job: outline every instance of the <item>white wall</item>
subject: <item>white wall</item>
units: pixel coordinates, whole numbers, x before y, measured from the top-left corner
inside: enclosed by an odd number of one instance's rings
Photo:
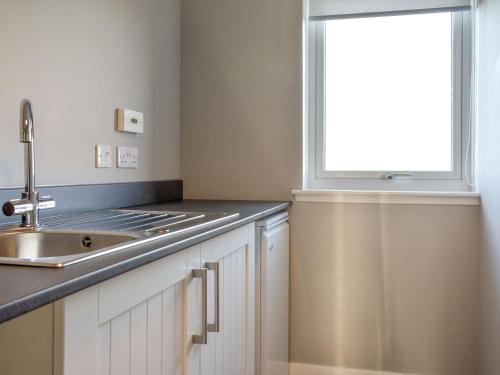
[[[348,205],[295,203],[292,209],[291,237],[291,360],[305,363],[418,373],[424,375],[474,375],[476,363],[478,268],[478,208],[461,206]],[[290,189],[301,185],[301,65],[300,60],[301,0],[183,0],[182,121],[182,153],[181,170],[187,198],[290,199]]]
[[[179,178],[180,140],[180,0],[88,0],[82,1],[32,0],[0,1],[0,188],[24,185],[23,162],[23,148],[19,141],[19,105],[22,98],[31,98],[35,117],[35,128],[38,184],[68,184],[155,180]],[[94,169],[94,147],[97,143],[139,146],[141,163],[139,170]],[[121,106],[143,111],[145,116],[146,130],[143,136],[120,134],[114,131],[114,109]]]
[[[500,142],[500,0],[481,0],[479,11],[479,82],[478,93],[479,129],[479,185],[482,202],[481,218],[482,226],[482,274],[481,313],[480,375],[496,375],[500,373],[500,357],[498,353],[500,346]]]

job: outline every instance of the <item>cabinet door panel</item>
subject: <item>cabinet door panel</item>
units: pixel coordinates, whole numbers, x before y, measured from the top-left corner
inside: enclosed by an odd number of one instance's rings
[[[130,360],[129,356],[130,352],[130,312],[128,311],[111,320],[111,357],[110,361],[111,365],[111,375],[122,375],[129,374],[130,368],[129,369]]]
[[[111,334],[111,323],[107,322],[99,327],[99,341],[98,350],[99,358],[98,356],[99,366],[99,375],[109,375],[111,366],[110,362]]]
[[[58,301],[54,305],[54,375],[79,375],[96,374],[99,370],[98,362],[99,356],[98,350],[99,346],[98,303],[98,291],[97,287],[91,287]]]
[[[224,364],[227,359],[226,359],[229,355],[229,353],[225,353],[223,349],[227,340],[225,332],[226,331],[225,327],[220,324],[220,332],[216,334],[212,334],[209,336],[215,336],[215,343],[211,344],[215,347],[215,361],[215,374],[220,375],[218,374],[225,375],[228,371],[224,368]],[[220,302],[220,322],[226,321],[228,315],[227,310],[229,306],[226,301],[229,300],[225,297],[228,289],[226,279],[228,274],[226,271],[226,266],[225,268],[223,259],[219,264],[220,280],[219,294]]]
[[[130,340],[130,371],[131,375],[139,375],[146,374],[147,366],[147,351],[148,329],[148,306],[146,302],[145,302],[131,309],[130,316],[131,321],[130,322],[131,335]]]
[[[148,300],[148,329],[147,352],[147,375],[161,375],[161,359],[162,331],[162,296],[159,294]]]
[[[181,344],[183,341],[184,320],[183,297],[183,284],[179,283],[163,292],[163,356],[164,360],[162,364],[162,375],[182,375],[183,367],[183,353]]]
[[[214,333],[208,333],[207,341],[207,345],[203,345],[201,348],[201,366],[203,375],[216,375],[215,342],[218,336]],[[214,298],[215,284],[214,282],[215,278],[215,271],[208,271],[207,286],[207,319],[209,324],[215,324],[215,302]],[[203,259],[202,264],[211,260],[211,242],[208,241],[201,244],[201,254],[203,254]]]
[[[201,375],[201,347],[204,345],[193,344],[192,335],[200,335],[202,330],[202,314],[201,310],[202,284],[201,279],[193,277],[191,273],[184,279],[185,295],[185,306],[184,304],[185,314],[184,347],[185,357],[185,375]],[[199,269],[201,266],[201,256],[199,248],[198,249],[189,251],[187,255],[189,269]]]
[[[254,315],[255,301],[254,286],[255,280],[254,237],[255,234],[253,224],[241,228],[202,244],[202,262],[219,262],[220,282],[219,288],[220,310],[219,333],[209,333],[208,340],[208,345],[202,348],[201,367],[201,375],[254,375]],[[213,323],[213,311],[214,307],[213,298],[213,277],[209,271],[208,295],[209,323]]]
[[[238,312],[240,308],[237,301],[238,289],[237,290],[238,284],[237,279],[238,275],[237,262],[237,257],[234,253],[229,256],[230,284],[230,294],[229,298],[230,312],[230,316],[227,323],[229,328],[228,331],[229,332],[231,356],[230,357],[230,372],[233,374],[238,374],[237,369],[237,362],[238,351],[243,349],[237,347],[237,339],[236,335],[238,330]]]
[[[224,292],[221,301],[224,307],[224,319],[220,323],[220,329],[221,333],[224,338],[222,347],[216,347],[216,350],[225,352],[224,361],[221,363],[217,363],[217,367],[223,374],[227,375],[231,374],[231,364],[233,353],[231,342],[231,269],[231,257],[229,256],[221,259],[221,267],[223,271],[224,278],[221,286]]]
[[[186,256],[190,249],[177,253],[169,256],[108,280],[99,285],[99,323],[101,324],[143,302],[184,279],[189,271],[186,266]],[[199,249],[199,246],[195,246],[194,249]]]
[[[172,286],[161,293],[149,299],[105,323],[99,326],[99,375],[106,375],[141,375],[145,374],[172,375],[183,375],[183,354],[184,304],[184,290],[182,282]]]
[[[245,358],[245,354],[244,352],[246,348],[245,341],[246,334],[245,325],[245,315],[247,291],[246,284],[247,283],[245,262],[246,260],[246,248],[244,248],[235,253],[236,263],[236,281],[237,285],[236,292],[236,304],[237,308],[236,317],[236,343],[235,347],[238,348],[236,355],[236,374],[244,374]]]
[[[245,374],[245,362],[247,345],[245,340],[246,332],[245,321],[246,323],[246,297],[247,293],[245,288],[246,284],[245,259],[246,246],[230,254],[219,260],[220,268],[220,277],[221,281],[220,288],[220,333],[211,335],[215,335],[215,339],[209,342],[209,348],[206,348],[211,357],[206,360],[215,362],[215,374],[228,375],[241,375]]]
[[[250,240],[250,233],[253,228],[253,224],[249,224],[249,225],[236,229],[221,236],[215,238],[211,240],[206,243],[211,249],[211,260],[219,260],[234,252],[239,249],[248,245]]]

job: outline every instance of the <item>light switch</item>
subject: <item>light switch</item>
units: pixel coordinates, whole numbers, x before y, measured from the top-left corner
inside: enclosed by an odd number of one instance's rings
[[[139,152],[138,148],[134,147],[130,147],[118,146],[117,149],[117,168],[139,168]]]
[[[113,146],[107,145],[96,145],[95,148],[95,164],[96,168],[111,168],[113,164],[112,147]]]
[[[132,133],[141,134],[144,132],[144,122],[143,113],[123,108],[119,108],[117,111],[117,130],[123,132],[128,132]]]

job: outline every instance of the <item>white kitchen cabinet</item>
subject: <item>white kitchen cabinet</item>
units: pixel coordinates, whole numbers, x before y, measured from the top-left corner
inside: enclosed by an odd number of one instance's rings
[[[252,224],[246,233],[235,231],[202,244],[201,249],[201,263],[209,268],[208,275],[208,321],[212,329],[208,333],[207,345],[201,346],[201,375],[234,375],[255,374],[255,232]],[[219,284],[217,289],[217,267],[219,274]],[[216,292],[219,296],[217,304]]]
[[[149,264],[82,291],[56,302],[55,307],[54,363],[55,375],[63,375],[97,374],[101,375],[128,374],[164,374],[181,375],[183,367],[184,285],[184,280],[189,272],[187,268],[187,255],[193,252],[199,251],[199,245]]]
[[[200,334],[202,328],[199,322],[202,306],[191,295],[201,295],[200,282],[187,291],[188,311],[188,327],[186,339],[186,374],[191,375],[254,375],[254,349],[255,345],[254,336],[255,281],[254,254],[254,225],[252,224],[201,244],[201,267],[207,269],[207,321],[209,329],[207,333],[207,343],[202,345],[192,344],[191,333]],[[216,325],[217,315],[219,316],[217,330]],[[217,286],[217,267],[219,281]],[[189,312],[190,307],[194,313]]]
[[[254,375],[255,266],[254,255],[255,229],[252,223],[195,246],[128,272],[56,302],[54,308],[54,375],[81,375],[85,374],[114,375],[138,374],[159,375]],[[193,343],[193,335],[201,335],[205,326],[203,311],[206,303],[207,323],[214,324],[216,306],[219,306],[219,332],[207,332],[207,344]],[[219,289],[215,288],[215,271],[206,270],[206,295],[202,280],[198,276],[207,263],[219,265]],[[219,294],[219,304],[214,300],[216,289]]]

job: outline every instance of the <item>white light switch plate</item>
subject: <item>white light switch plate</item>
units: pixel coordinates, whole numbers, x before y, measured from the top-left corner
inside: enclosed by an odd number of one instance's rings
[[[117,111],[117,130],[119,131],[133,133],[142,134],[144,131],[144,120],[143,113],[131,110],[124,108],[119,108]]]
[[[113,146],[107,145],[96,145],[95,148],[95,164],[96,168],[111,168],[113,164],[112,147]]]
[[[139,168],[139,151],[137,147],[133,147],[117,146],[117,168]]]

